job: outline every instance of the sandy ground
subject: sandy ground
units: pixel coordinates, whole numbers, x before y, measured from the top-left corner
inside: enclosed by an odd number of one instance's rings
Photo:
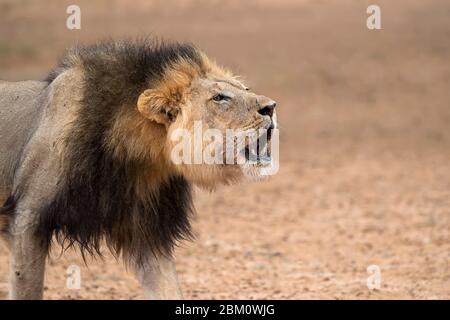
[[[279,174],[264,183],[248,183],[220,189],[213,194],[197,189],[195,199],[197,214],[194,227],[197,238],[195,242],[182,244],[176,253],[179,273],[185,297],[195,299],[246,298],[334,299],[450,299],[450,21],[450,3],[446,1],[394,0],[376,1],[382,8],[382,31],[368,31],[365,25],[366,8],[373,1],[244,1],[196,1],[166,2],[126,1],[77,1],[82,7],[82,30],[69,32],[65,27],[67,1],[24,1],[0,0],[0,79],[42,79],[65,47],[77,42],[93,41],[100,38],[152,34],[171,39],[193,41],[218,60],[242,75],[253,89],[278,100],[281,129],[281,166]],[[53,254],[46,276],[45,297],[51,299],[115,299],[144,298],[139,285],[121,264],[107,254],[103,260],[92,261],[87,268],[76,252],[59,257]],[[66,289],[66,269],[73,264],[81,266],[81,290]],[[381,271],[381,289],[372,291],[366,287],[368,265],[378,265]],[[7,293],[7,251],[4,246],[0,248],[0,297]]]

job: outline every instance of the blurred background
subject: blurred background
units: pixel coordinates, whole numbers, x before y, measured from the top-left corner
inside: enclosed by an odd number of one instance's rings
[[[450,298],[450,2],[445,0],[361,0],[193,1],[158,1],[0,0],[0,80],[43,79],[67,47],[103,39],[152,35],[158,38],[192,42],[239,75],[256,92],[269,96],[278,102],[281,143],[280,172],[268,181],[220,188],[215,194],[196,189],[195,201],[197,212],[194,228],[197,239],[192,243],[182,243],[176,254],[181,284],[186,298],[289,299],[393,299]],[[85,266],[76,252],[59,257],[56,249],[47,270],[45,298],[104,299],[144,298],[139,285],[123,266],[108,255]],[[381,7],[381,30],[368,30],[366,9],[372,3]],[[0,249],[0,297],[7,297],[7,250],[3,245]],[[81,266],[81,290],[66,289],[67,268],[73,264]],[[72,4],[81,7],[81,30],[66,29],[67,7]],[[381,288],[369,291],[366,284],[368,265],[377,265],[381,271]]]

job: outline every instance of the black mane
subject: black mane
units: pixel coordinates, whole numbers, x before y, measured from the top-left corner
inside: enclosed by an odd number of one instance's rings
[[[46,79],[50,83],[61,73],[74,66],[82,66],[84,76],[82,109],[79,113],[66,148],[70,151],[65,163],[66,167],[63,180],[53,201],[40,209],[40,224],[37,232],[44,244],[50,246],[53,235],[64,247],[78,245],[85,254],[100,254],[101,243],[104,238],[113,252],[119,254],[123,251],[139,260],[146,254],[157,251],[169,255],[175,243],[179,240],[192,237],[189,217],[193,210],[190,184],[181,176],[173,176],[167,182],[160,186],[160,192],[156,195],[149,191],[147,197],[138,196],[133,186],[141,164],[130,160],[120,161],[113,157],[104,146],[105,133],[111,126],[113,117],[120,109],[136,103],[139,93],[163,75],[164,67],[182,57],[194,63],[201,63],[201,59],[196,49],[192,45],[125,41],[123,42],[107,42],[91,46],[72,49]]]
[[[68,50],[55,68],[50,72],[45,80],[50,83],[61,73],[79,63],[90,73],[98,73],[121,76],[128,80],[130,84],[141,85],[145,82],[160,77],[163,73],[164,67],[174,62],[180,58],[184,58],[198,64],[203,63],[196,47],[190,44],[184,43],[170,43],[148,39],[135,41],[131,40],[113,41],[106,41],[84,46],[76,46]]]

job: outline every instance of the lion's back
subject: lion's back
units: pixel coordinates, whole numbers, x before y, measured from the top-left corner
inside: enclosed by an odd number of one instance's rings
[[[15,166],[23,148],[28,140],[33,129],[38,120],[39,110],[38,98],[48,83],[41,81],[32,81],[10,82],[0,80],[0,200],[4,200],[5,194],[9,193],[12,181]]]

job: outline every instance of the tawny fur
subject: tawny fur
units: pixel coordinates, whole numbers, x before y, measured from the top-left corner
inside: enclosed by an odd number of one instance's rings
[[[43,246],[49,247],[54,235],[62,245],[77,245],[88,253],[99,253],[103,238],[115,253],[141,257],[157,250],[168,255],[178,240],[191,237],[189,220],[192,210],[190,189],[192,184],[212,189],[221,184],[233,183],[244,176],[241,166],[234,165],[173,165],[170,156],[175,142],[170,139],[171,132],[182,127],[192,133],[194,121],[201,121],[206,129],[213,128],[224,132],[228,129],[268,128],[270,120],[257,112],[269,99],[251,92],[227,70],[219,66],[198,49],[189,45],[121,41],[101,43],[97,45],[72,49],[49,75],[45,86],[38,93],[40,99],[34,103],[41,117],[27,134],[32,137],[20,151],[41,169],[32,170],[19,156],[5,174],[7,195],[19,205],[27,199],[32,202],[39,222],[35,231]],[[235,99],[224,109],[213,102],[211,97],[223,90],[234,93]],[[9,230],[8,224],[17,212],[5,207],[0,215],[4,230]],[[51,182],[41,189],[41,176],[45,175],[44,168],[54,168],[47,174]],[[35,204],[33,197],[46,200]],[[13,173],[17,168],[22,168],[19,175]]]

